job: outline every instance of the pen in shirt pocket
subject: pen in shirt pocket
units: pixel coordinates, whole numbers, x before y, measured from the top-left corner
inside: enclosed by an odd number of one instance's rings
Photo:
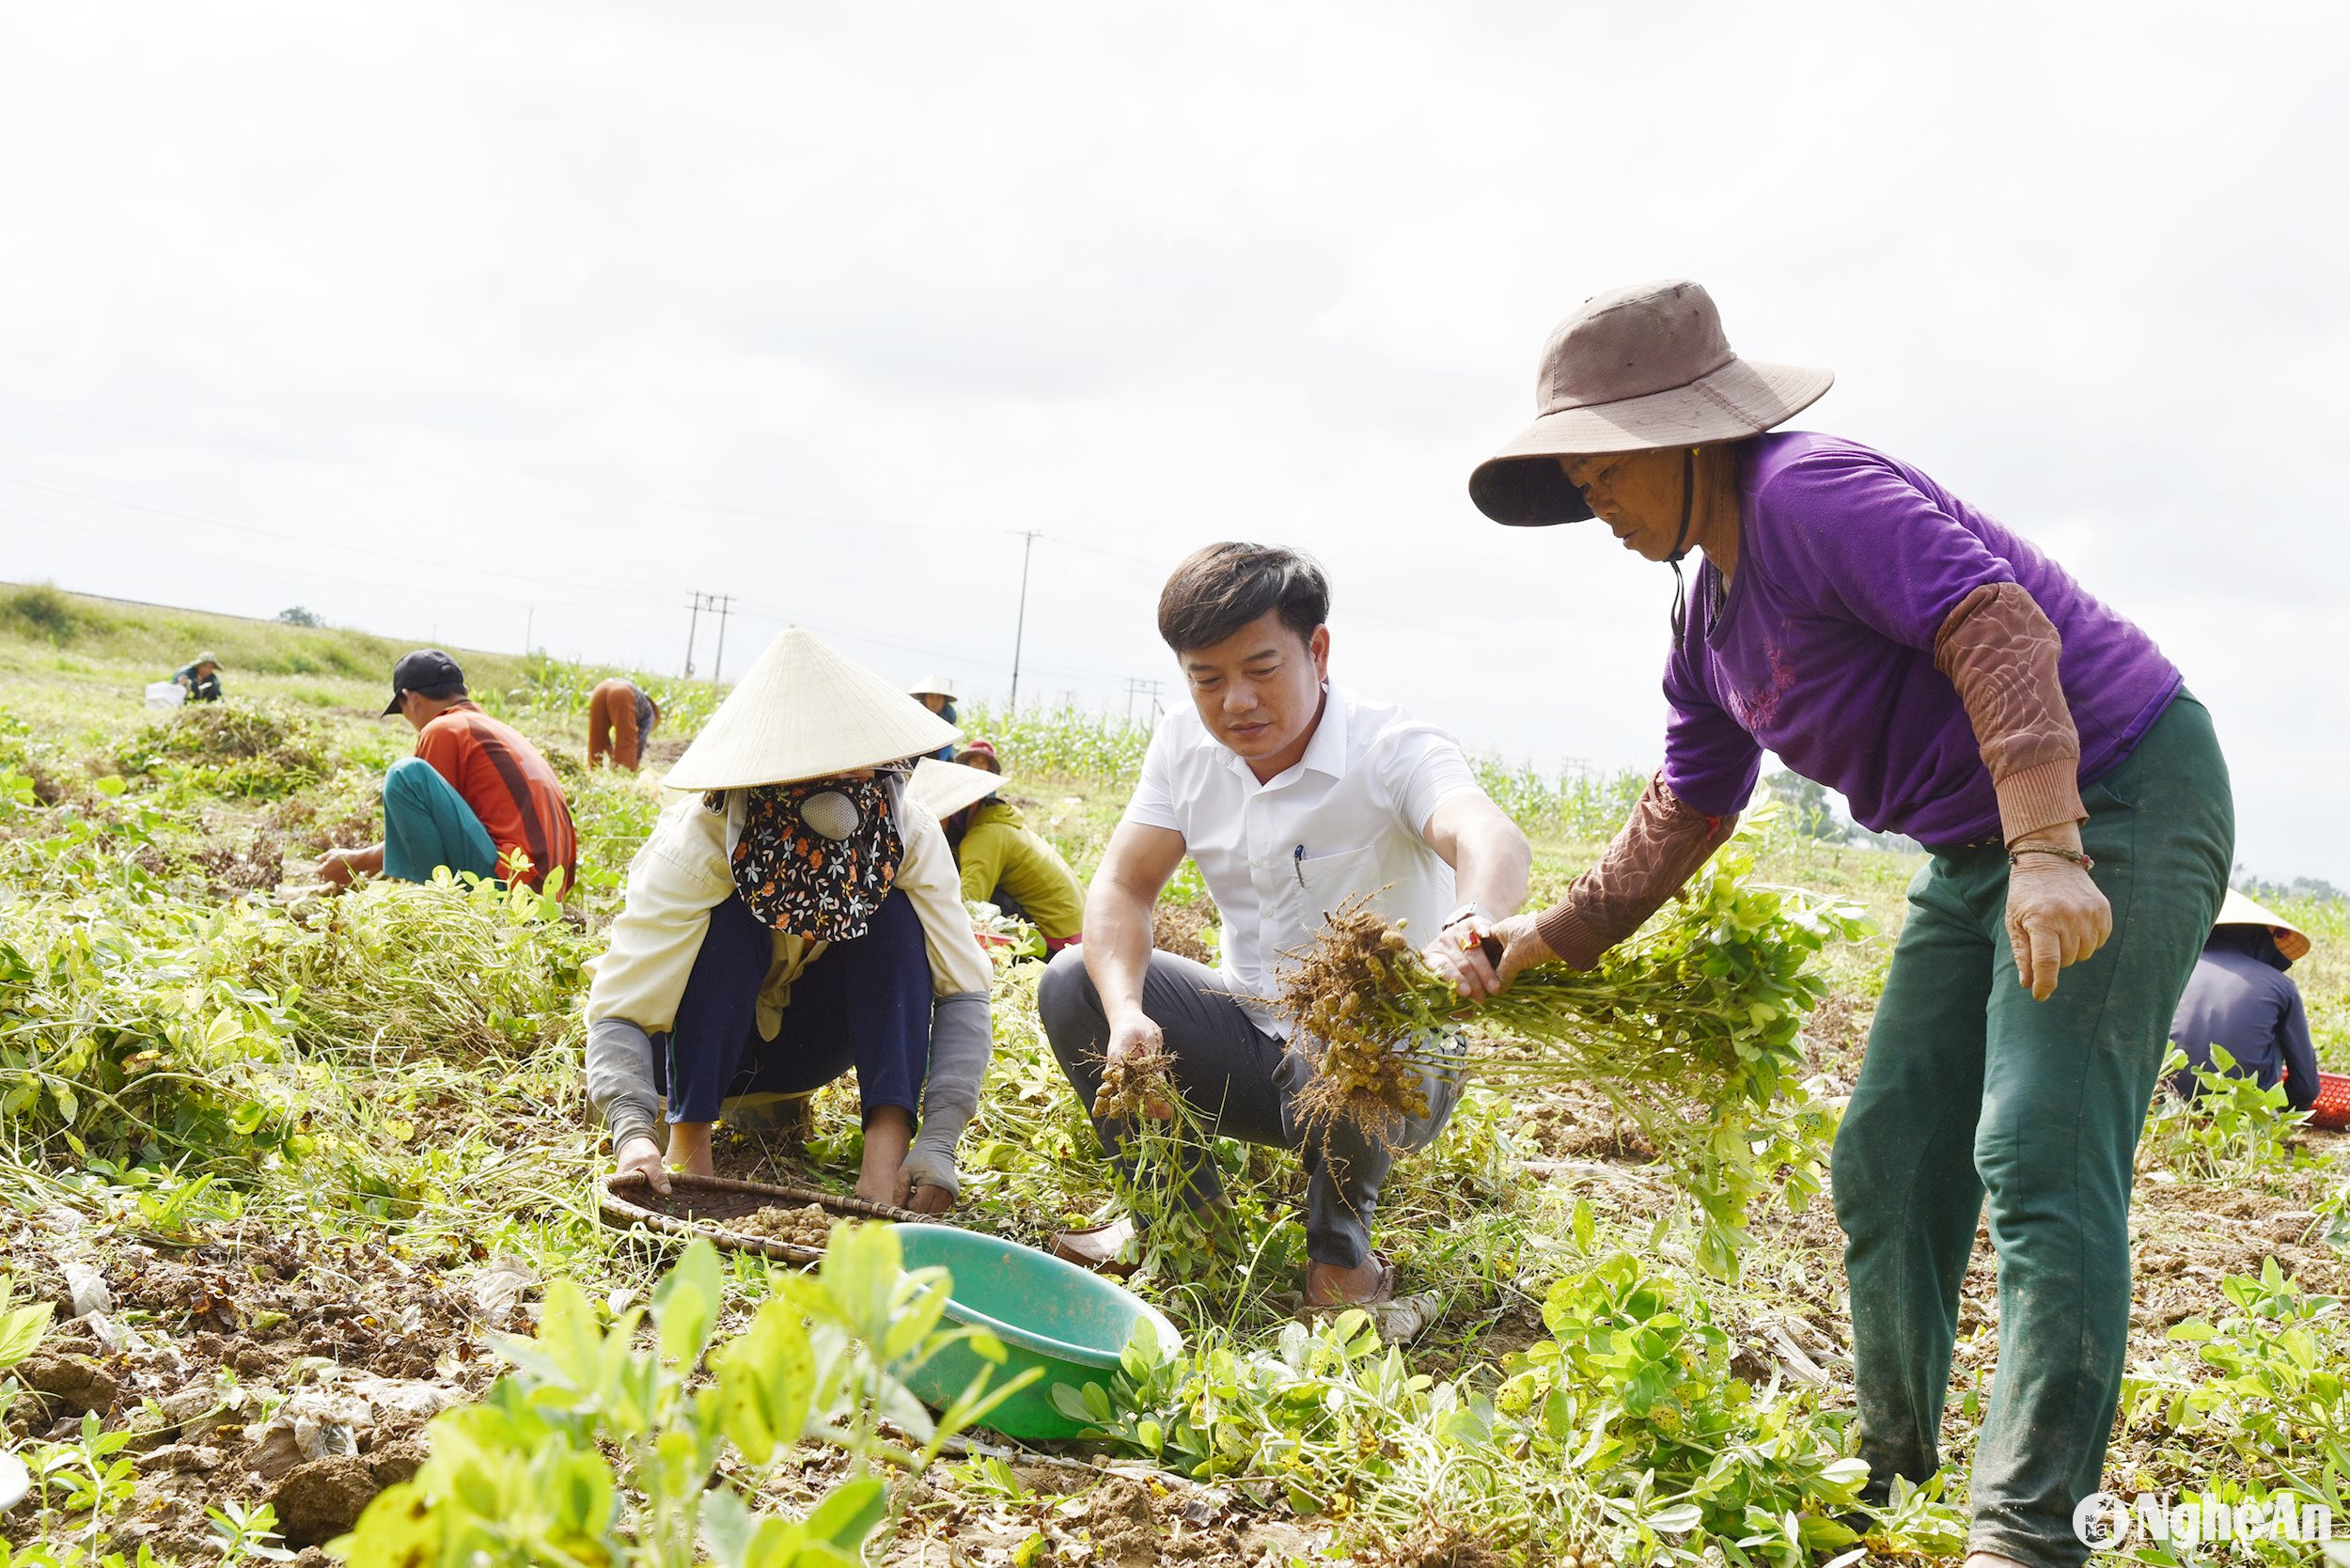
[[[1307,853],[1306,848],[1301,842],[1294,847],[1292,854],[1293,868],[1301,889],[1306,886],[1306,880],[1303,875],[1302,865]]]

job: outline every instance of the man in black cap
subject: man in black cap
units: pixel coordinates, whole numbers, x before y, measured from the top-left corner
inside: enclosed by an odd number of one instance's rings
[[[384,713],[400,714],[419,732],[415,754],[388,769],[383,789],[386,837],[376,846],[331,851],[318,867],[321,879],[341,887],[360,872],[426,883],[439,867],[530,886],[569,889],[576,876],[577,841],[559,782],[544,758],[517,732],[471,702],[462,671],[447,652],[421,649],[400,658],[394,671],[392,698]]]

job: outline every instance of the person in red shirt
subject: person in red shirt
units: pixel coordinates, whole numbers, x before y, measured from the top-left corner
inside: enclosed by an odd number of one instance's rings
[[[626,678],[615,677],[601,682],[591,692],[588,717],[588,757],[591,769],[606,761],[634,773],[638,770],[642,754],[660,717],[660,710],[650,696]]]
[[[395,667],[393,698],[384,713],[400,713],[418,732],[415,753],[388,769],[384,785],[384,841],[366,848],[332,850],[320,864],[319,875],[329,884],[345,887],[360,872],[427,883],[440,866],[542,889],[572,887],[577,870],[577,839],[559,782],[544,758],[519,733],[473,704],[458,664],[442,650],[420,650],[403,656]]]

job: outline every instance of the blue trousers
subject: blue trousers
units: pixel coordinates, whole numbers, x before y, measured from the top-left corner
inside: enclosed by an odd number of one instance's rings
[[[467,802],[424,759],[410,757],[394,763],[387,772],[382,789],[385,822],[384,875],[419,884],[430,882],[438,867],[492,877],[498,870],[499,850]]]
[[[920,918],[906,895],[893,891],[884,900],[861,938],[830,944],[793,981],[776,1038],[768,1042],[758,1033],[757,1000],[773,961],[773,932],[751,913],[737,892],[713,911],[670,1032],[654,1036],[656,1085],[666,1098],[669,1123],[715,1121],[727,1098],[755,1093],[803,1094],[856,1069],[864,1119],[891,1105],[915,1113],[927,1072],[933,988]]]

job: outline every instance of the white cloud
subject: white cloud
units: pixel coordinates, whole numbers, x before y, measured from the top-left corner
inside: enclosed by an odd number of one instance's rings
[[[1599,288],[1667,273],[1704,278],[1746,353],[1837,368],[1839,386],[1807,421],[1887,447],[2046,544],[2165,641],[2219,717],[2235,768],[2248,864],[2350,881],[2338,835],[2341,713],[2326,662],[2349,561],[2329,474],[2345,337],[2330,159],[2347,129],[2331,76],[2350,26],[2337,8],[2091,9],[1355,5],[1120,11],[1095,8],[206,7],[16,8],[0,24],[0,523],[8,575],[264,614],[299,601],[352,624],[510,648],[527,614],[556,650],[674,666],[689,588],[739,595],[731,662],[787,616],[859,633],[856,653],[902,675],[933,663],[1002,689],[1023,528],[1039,528],[1024,689],[1120,702],[1126,679],[1167,671],[1149,623],[1159,575],[1190,546],[1235,535],[1299,542],[1334,569],[1344,672],[1507,754],[1645,765],[1656,752],[1667,578],[1586,531],[1506,534],[1467,508],[1466,469],[1526,416],[1533,357],[1551,321]]]

